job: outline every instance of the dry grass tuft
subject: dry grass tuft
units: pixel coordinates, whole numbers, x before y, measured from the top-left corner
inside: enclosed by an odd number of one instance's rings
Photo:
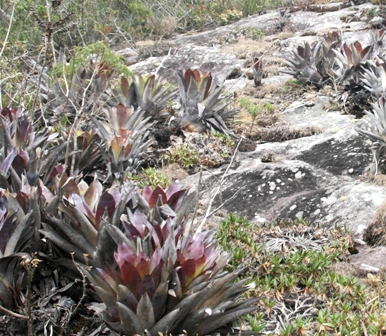
[[[175,18],[171,16],[167,17],[159,17],[151,16],[146,19],[146,24],[149,29],[150,29],[152,34],[165,37],[167,38],[171,36],[175,30],[176,26],[176,20]]]
[[[268,77],[280,75],[280,72],[281,66],[277,65],[273,64],[275,65],[264,66],[263,71],[263,77],[266,78]]]
[[[286,126],[279,126],[277,127],[272,127],[267,129],[263,128],[253,130],[253,134],[250,134],[250,138],[253,140],[263,142],[281,142],[319,134],[323,131],[318,127],[312,126],[301,128]]]
[[[180,181],[184,179],[189,176],[187,172],[180,165],[176,163],[173,163],[166,165],[160,169],[159,168],[160,173],[161,173],[171,180],[178,180]]]
[[[382,204],[375,213],[373,221],[365,231],[363,236],[365,241],[371,246],[375,246],[386,245],[386,201],[382,203]],[[378,175],[383,177],[383,183],[385,183],[386,177],[385,175]]]
[[[285,83],[266,84],[262,83],[264,84],[262,85],[257,88],[251,85],[252,86],[247,86],[243,91],[243,95],[249,97],[247,98],[253,99],[252,97],[259,99],[263,99],[266,95],[281,94],[283,91],[285,87]]]

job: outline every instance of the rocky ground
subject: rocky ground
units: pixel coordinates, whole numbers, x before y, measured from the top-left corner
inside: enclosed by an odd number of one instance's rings
[[[257,143],[254,151],[240,152],[230,166],[225,165],[215,170],[203,172],[203,204],[207,206],[210,202],[212,191],[221,182],[220,190],[213,203],[213,208],[221,207],[219,213],[236,212],[246,217],[257,225],[279,219],[300,217],[309,219],[324,226],[345,225],[354,233],[359,245],[363,238],[363,233],[374,221],[374,217],[386,198],[386,192],[382,180],[382,174],[375,179],[371,170],[372,154],[364,139],[355,131],[355,127],[365,122],[357,113],[355,104],[343,104],[341,93],[328,86],[321,89],[310,86],[298,85],[291,81],[292,77],[279,72],[285,66],[282,56],[298,45],[316,40],[328,32],[340,30],[348,44],[358,40],[363,44],[368,43],[370,23],[366,13],[375,6],[369,3],[356,6],[332,3],[312,10],[294,11],[282,29],[278,28],[278,12],[274,11],[249,17],[224,27],[201,33],[178,36],[163,46],[169,55],[149,58],[132,66],[134,70],[141,72],[157,71],[173,82],[175,71],[180,68],[192,67],[211,72],[225,80],[225,87],[237,97],[246,97],[257,104],[268,102],[274,105],[275,113],[259,115],[255,125],[250,130],[250,118],[241,112],[230,125],[235,133],[246,135]],[[380,267],[382,258],[374,257],[383,252],[383,248],[369,249],[366,245],[360,246],[363,252],[353,257],[353,263]],[[264,78],[261,86],[255,87],[251,78],[251,67],[253,55],[263,59]],[[198,174],[186,178],[185,183],[197,184],[198,178]],[[258,28],[264,33],[264,37],[258,36]],[[208,222],[216,223],[215,218]]]
[[[343,265],[353,273],[363,270],[375,271],[386,266],[386,246],[370,247],[365,241],[385,243],[383,227],[375,224],[382,223],[386,209],[385,175],[381,173],[375,177],[372,162],[373,158],[369,145],[354,129],[366,122],[366,118],[362,118],[361,107],[366,106],[366,101],[343,104],[342,93],[331,86],[319,87],[300,85],[293,81],[293,77],[279,72],[285,67],[283,56],[296,46],[307,41],[314,41],[330,31],[340,30],[348,44],[358,40],[364,45],[368,43],[370,23],[366,13],[375,6],[369,3],[353,6],[341,3],[334,3],[313,7],[293,8],[287,22],[280,27],[277,11],[271,11],[243,19],[235,23],[210,31],[181,35],[162,43],[143,43],[137,51],[127,48],[119,51],[136,72],[145,73],[156,72],[174,84],[176,71],[182,68],[194,68],[210,72],[225,82],[225,89],[234,95],[235,101],[244,96],[256,104],[271,103],[274,111],[260,113],[253,124],[249,115],[235,102],[233,108],[241,110],[228,127],[238,136],[246,136],[250,141],[248,146],[241,142],[234,158],[227,156],[227,162],[220,167],[209,169],[187,176],[186,172],[175,166],[164,168],[164,172],[172,177],[177,177],[193,189],[199,188],[202,194],[197,222],[216,227],[226,213],[235,212],[244,216],[260,229],[267,223],[279,220],[309,219],[323,228],[324,242],[329,239],[325,229],[337,226],[346,227],[351,231],[356,245],[348,263]],[[95,306],[82,310],[85,317],[82,321],[96,335],[108,334],[107,329],[102,330]],[[255,88],[251,68],[253,56],[261,58],[263,63],[263,77],[261,86]],[[11,319],[1,324],[0,334],[8,335],[8,330],[20,330],[19,319]],[[58,313],[58,324],[67,317],[63,313],[64,309],[53,309],[52,313]],[[79,324],[77,335],[84,335],[84,326]],[[217,209],[213,216],[206,218],[205,214]],[[376,230],[367,230],[372,224]],[[44,335],[49,334],[50,330],[44,330]]]

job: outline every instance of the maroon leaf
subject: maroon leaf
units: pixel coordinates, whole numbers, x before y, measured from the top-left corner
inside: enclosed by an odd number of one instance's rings
[[[200,82],[200,81],[202,78],[203,77],[206,75],[204,73],[201,77],[201,74],[199,70],[196,69],[192,71],[193,77],[195,81],[196,82]]]
[[[153,191],[150,186],[149,187],[148,185],[143,188],[142,195],[147,202],[149,202],[149,200]]]
[[[187,190],[181,190],[177,192],[176,192],[168,199],[167,203],[170,207],[171,209],[175,211],[179,206],[182,202],[184,198],[187,193]]]
[[[12,112],[11,114],[11,109],[10,109],[7,107],[3,108],[1,111],[1,115],[6,116],[8,116],[11,121],[12,121],[11,118]]]
[[[49,180],[50,180],[56,177],[61,174],[64,170],[64,165],[60,164],[59,164],[55,166],[50,175]]]
[[[360,56],[362,60],[367,54],[370,50],[371,48],[371,46],[367,46],[366,48],[361,51]],[[383,64],[385,64],[384,62]]]
[[[20,205],[24,212],[29,212],[27,211],[26,211],[28,196],[27,194],[21,191],[18,191],[17,196],[16,194],[16,199]]]
[[[116,261],[119,267],[120,267],[126,262],[127,262],[134,265],[137,258],[136,254],[135,253],[130,247],[123,243],[120,243],[117,250],[114,254],[114,258]]]
[[[128,112],[126,108],[123,104],[118,104],[116,107],[116,114],[118,127],[124,129],[127,122],[128,118]]]
[[[95,208],[100,196],[101,195],[103,191],[103,187],[101,183],[95,178],[94,178],[93,182],[90,184],[88,188],[83,197],[86,203],[93,212],[95,211]]]
[[[352,52],[350,48],[346,45],[346,42],[343,46],[344,51],[347,58],[350,64],[354,63],[353,62],[352,57]]]
[[[128,80],[124,77],[122,75],[121,80],[121,91],[124,97],[128,97],[129,93],[130,84],[129,84]]]
[[[305,51],[304,47],[300,46],[299,45],[297,49],[298,51],[298,55],[304,59],[305,59]]]
[[[159,197],[159,195],[161,195],[162,203],[165,204],[167,203],[167,197],[163,189],[158,186],[157,187],[152,193],[149,199],[148,198],[148,203],[151,210],[155,205],[156,205]]]
[[[96,221],[96,225],[98,229],[101,221],[101,218],[107,208],[107,212],[110,217],[111,218],[114,212],[116,204],[114,199],[112,195],[107,192],[106,192],[101,195],[97,208],[95,217]]]
[[[204,255],[205,248],[204,247],[204,238],[200,239],[200,236],[196,236],[194,240],[192,238],[191,240],[187,245],[185,249],[181,251],[185,259],[194,259],[196,260],[200,258]]]
[[[20,149],[17,155],[14,159],[12,165],[18,175],[21,176],[27,169],[29,161],[29,157],[27,152],[21,149]]]
[[[76,194],[80,196],[79,188],[78,187],[75,181],[72,179],[67,178],[66,182],[65,183],[64,195],[67,199],[70,198],[71,195],[75,193]]]
[[[191,259],[185,261],[177,271],[178,276],[180,280],[183,291],[184,291],[189,284],[193,281],[195,273],[196,273],[196,264],[195,260]]]
[[[194,74],[192,70],[191,69],[187,69],[185,72],[184,76],[185,78],[185,90],[187,90],[187,88],[188,88],[190,84],[191,78],[192,76],[194,79]]]
[[[361,55],[362,50],[362,46],[360,42],[359,41],[355,41],[354,43],[354,47],[355,47],[359,55],[360,53]]]
[[[16,146],[17,148],[21,148],[21,147],[26,140],[26,136],[29,131],[30,125],[29,121],[27,118],[18,123],[17,127],[16,136]]]
[[[176,181],[173,181],[170,185],[165,192],[166,195],[168,199],[176,192],[181,190],[182,186],[183,185]]]
[[[137,295],[137,291],[136,290],[139,286],[140,283],[141,285],[142,280],[135,266],[129,263],[125,262],[120,268],[122,277],[122,281],[125,286],[129,288],[129,289],[135,296],[138,301],[141,297]]]

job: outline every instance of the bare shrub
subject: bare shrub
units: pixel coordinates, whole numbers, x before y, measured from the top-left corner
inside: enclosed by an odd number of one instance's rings
[[[175,18],[171,16],[163,17],[158,17],[152,16],[146,19],[146,24],[152,34],[161,36],[166,37],[166,38],[171,36],[175,30],[176,26],[176,20]]]

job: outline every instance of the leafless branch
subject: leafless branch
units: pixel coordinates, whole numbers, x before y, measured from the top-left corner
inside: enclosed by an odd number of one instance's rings
[[[10,315],[15,317],[24,319],[28,319],[28,316],[22,315],[11,311],[4,307],[0,305],[0,310],[1,310]]]
[[[5,49],[9,35],[9,34],[11,30],[14,14],[16,3],[16,1],[15,0],[12,7],[11,18],[10,16],[10,21],[6,35],[5,40],[4,40],[2,48],[0,52],[0,57],[1,57]]]
[[[222,187],[225,182],[225,178],[229,170],[232,165],[236,155],[238,151],[239,146],[243,138],[243,136],[241,136],[238,142],[231,159],[230,162],[221,178],[219,185],[216,189],[216,191],[210,201],[208,205],[207,211],[206,214],[201,223],[197,229],[197,232],[201,232],[202,229],[205,223],[209,216],[210,216],[214,213],[211,210],[213,202],[220,191]],[[220,208],[215,209],[218,211],[219,209]]]

